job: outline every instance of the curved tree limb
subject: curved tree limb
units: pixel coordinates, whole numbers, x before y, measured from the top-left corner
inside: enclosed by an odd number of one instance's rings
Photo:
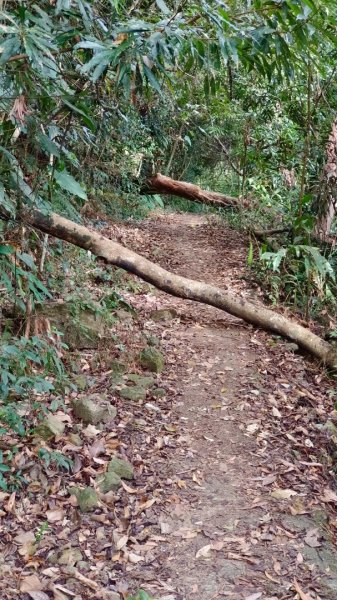
[[[163,195],[172,195],[184,198],[193,201],[214,206],[224,207],[228,206],[239,207],[246,206],[247,202],[238,198],[215,192],[204,190],[197,185],[186,182],[175,180],[160,173],[157,173],[146,181],[145,193],[157,193]]]
[[[107,262],[132,273],[171,295],[195,301],[216,307],[260,328],[271,331],[290,339],[331,367],[337,368],[337,353],[330,344],[296,322],[263,306],[256,305],[239,296],[205,283],[193,280],[171,273],[133,251],[126,248],[120,244],[54,213],[44,214],[36,210],[24,212],[24,218],[27,223],[43,232],[90,251]]]

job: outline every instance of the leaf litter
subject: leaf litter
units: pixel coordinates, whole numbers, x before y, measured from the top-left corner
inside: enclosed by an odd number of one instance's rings
[[[136,293],[127,291],[126,298],[138,311],[141,319],[117,322],[115,330],[131,358],[131,369],[140,371],[135,357],[149,336],[158,336],[168,367],[155,383],[166,390],[164,398],[148,396],[146,403],[126,403],[111,386],[109,360],[120,357],[113,345],[97,353],[83,352],[82,372],[94,382],[92,392],[107,392],[117,409],[117,418],[108,426],[80,425],[70,410],[74,392],[65,401],[65,411],[57,415],[65,425],[64,433],[44,446],[51,451],[61,450],[74,460],[70,473],[42,466],[37,459],[38,442],[30,439],[28,445],[12,438],[18,447],[29,493],[1,493],[1,599],[44,600],[125,598],[141,586],[158,598],[188,599],[200,594],[208,600],[215,594],[235,600],[284,599],[316,600],[333,598],[324,578],[331,567],[306,551],[326,550],[336,534],[336,495],[330,473],[336,451],[331,434],[323,427],[333,410],[329,394],[331,383],[319,367],[288,351],[285,342],[268,343],[271,338],[216,310],[171,298],[140,286]],[[171,215],[146,222],[139,228],[119,226],[117,234],[149,257],[156,246],[162,248],[161,264],[196,278],[201,266],[210,282],[231,287],[244,296],[253,293],[246,281],[240,279],[245,267],[245,242],[235,233],[226,230],[226,261],[223,248],[223,228],[207,222],[192,228],[184,216]],[[107,471],[108,463],[116,455],[127,458],[136,469],[133,482],[122,481],[119,490],[100,494],[100,502],[92,512],[81,513],[76,497],[68,493],[72,486],[95,488],[96,477]],[[156,308],[172,307],[172,302],[180,318],[164,323],[152,321],[150,314]],[[71,564],[62,564],[61,556],[72,551]],[[73,445],[73,433],[81,437],[82,446]],[[226,409],[226,415],[219,418],[213,413]],[[208,248],[199,259],[198,248]],[[318,527],[312,517],[323,520]]]

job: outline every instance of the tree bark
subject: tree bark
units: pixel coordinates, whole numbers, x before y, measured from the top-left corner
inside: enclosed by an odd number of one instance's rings
[[[331,367],[337,368],[337,353],[330,344],[299,324],[263,306],[256,305],[239,296],[207,284],[189,279],[169,272],[149,260],[113,241],[108,239],[103,236],[54,213],[44,214],[36,210],[24,212],[23,217],[27,223],[43,232],[90,251],[95,255],[104,259],[107,263],[115,265],[138,276],[158,288],[174,296],[192,300],[216,307],[263,329],[279,334],[292,340]]]
[[[315,233],[320,239],[324,240],[330,233],[331,228],[336,211],[337,197],[337,116],[333,123],[327,145],[326,153],[327,157],[321,180],[320,190],[318,200],[318,214],[315,229]]]
[[[197,185],[186,182],[174,180],[157,172],[155,175],[149,178],[143,191],[151,194],[156,193],[163,195],[171,195],[181,197],[193,201],[213,206],[226,207],[230,206],[234,207],[247,206],[247,202],[235,197],[225,195],[220,193],[204,190]]]

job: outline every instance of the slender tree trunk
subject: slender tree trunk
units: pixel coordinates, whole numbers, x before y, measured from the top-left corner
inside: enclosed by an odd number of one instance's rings
[[[246,201],[242,201],[238,198],[215,192],[204,190],[198,186],[190,183],[175,180],[159,173],[157,173],[146,182],[146,186],[143,191],[145,193],[157,193],[163,195],[171,195],[181,197],[193,201],[209,205],[224,207],[229,206],[238,207],[247,205]]]
[[[216,307],[261,328],[284,336],[292,340],[321,360],[330,367],[337,368],[337,354],[330,344],[297,323],[263,306],[256,305],[239,296],[207,284],[189,279],[169,272],[149,260],[113,241],[108,239],[103,236],[54,213],[46,215],[36,210],[24,212],[23,217],[27,223],[43,232],[90,251],[95,255],[104,259],[107,263],[115,265],[138,276],[158,288],[174,296],[192,300]]]
[[[318,213],[315,230],[316,235],[323,239],[329,235],[336,211],[337,195],[337,116],[333,123],[326,150],[327,158],[325,166],[323,171],[318,199]]]

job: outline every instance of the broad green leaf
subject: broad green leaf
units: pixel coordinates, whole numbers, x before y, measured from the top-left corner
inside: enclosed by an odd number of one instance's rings
[[[60,187],[68,192],[85,200],[87,199],[87,195],[85,191],[81,186],[75,179],[73,176],[66,171],[59,171],[55,170],[54,175],[55,180]]]
[[[11,246],[6,244],[0,244],[0,255],[5,256],[3,255],[8,255],[13,254],[14,250],[15,249]]]
[[[59,149],[57,145],[46,135],[44,134],[40,134],[38,138],[42,148],[48,153],[57,157],[61,156],[60,155]]]
[[[146,77],[151,86],[160,94],[162,93],[162,90],[160,85],[158,81],[154,75],[151,69],[149,69],[144,63],[143,66],[143,70]]]
[[[165,0],[156,0],[156,3],[158,7],[161,11],[162,12],[166,15],[170,14],[170,10],[164,1]]]
[[[26,265],[33,271],[36,271],[36,266],[33,257],[27,253],[17,253],[17,256],[19,260],[20,260]]]

